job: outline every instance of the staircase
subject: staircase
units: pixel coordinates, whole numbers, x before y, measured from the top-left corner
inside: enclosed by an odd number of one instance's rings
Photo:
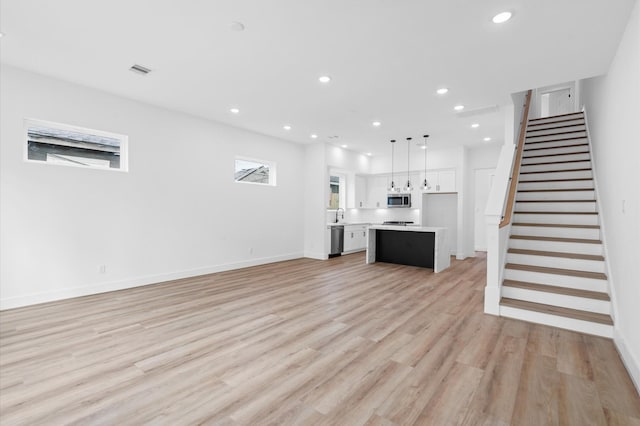
[[[501,292],[500,315],[607,337],[613,337],[613,325],[604,258],[585,121],[583,112],[529,120],[521,164],[513,219]]]

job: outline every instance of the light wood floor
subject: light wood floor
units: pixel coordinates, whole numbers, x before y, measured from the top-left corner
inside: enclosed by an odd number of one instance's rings
[[[453,262],[450,269],[437,275],[426,269],[378,263],[366,266],[362,253],[324,261],[303,259],[2,312],[0,316],[0,424],[229,424],[450,425],[571,425],[640,424],[640,400],[610,340],[482,314],[485,257]]]

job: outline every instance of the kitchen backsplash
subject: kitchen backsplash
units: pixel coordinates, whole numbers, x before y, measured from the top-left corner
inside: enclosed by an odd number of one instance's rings
[[[344,222],[363,223],[381,223],[385,221],[412,221],[417,224],[419,224],[421,219],[420,209],[414,208],[382,208],[380,209],[346,209],[345,211]],[[336,214],[334,209],[331,211],[327,211],[326,215],[327,223],[331,223],[335,221]],[[343,221],[340,217],[341,223]]]

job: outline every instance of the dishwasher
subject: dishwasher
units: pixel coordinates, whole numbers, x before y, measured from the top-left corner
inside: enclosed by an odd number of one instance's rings
[[[330,259],[332,257],[340,256],[343,250],[344,244],[344,225],[338,225],[336,226],[331,226],[331,246],[329,255]]]

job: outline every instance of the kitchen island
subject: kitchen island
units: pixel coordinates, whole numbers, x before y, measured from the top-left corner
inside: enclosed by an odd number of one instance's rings
[[[447,228],[439,227],[406,226],[384,225],[375,225],[369,227],[366,259],[366,263],[382,262],[393,263],[431,268],[436,272],[441,272],[450,266],[450,255],[446,237]]]

